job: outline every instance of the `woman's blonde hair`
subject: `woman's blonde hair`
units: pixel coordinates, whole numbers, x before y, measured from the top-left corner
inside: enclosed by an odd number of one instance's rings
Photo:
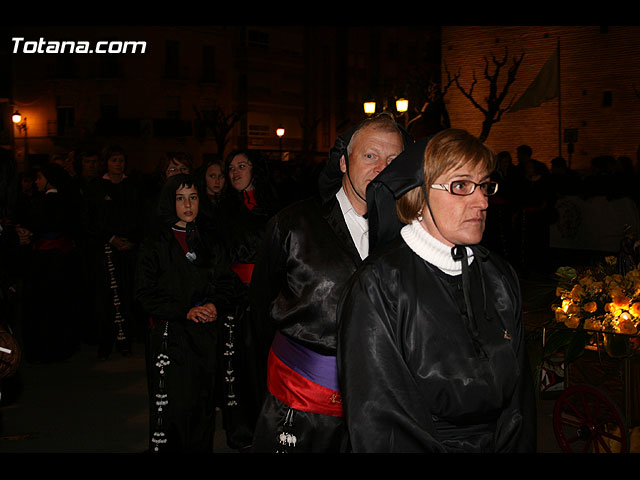
[[[495,169],[496,163],[495,153],[487,146],[478,139],[463,129],[446,129],[436,134],[428,143],[424,153],[424,190],[421,186],[416,187],[405,194],[396,201],[396,211],[401,222],[409,224],[418,217],[425,203],[424,191],[444,172],[456,169],[468,164],[474,168],[479,166],[490,173]]]

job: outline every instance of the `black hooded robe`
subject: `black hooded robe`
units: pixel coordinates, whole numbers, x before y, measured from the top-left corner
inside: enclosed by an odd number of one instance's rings
[[[293,204],[278,213],[269,223],[260,260],[256,265],[251,286],[251,306],[256,339],[265,367],[266,398],[255,430],[253,450],[257,452],[314,452],[331,453],[348,451],[348,437],[343,417],[342,403],[337,374],[337,305],[348,280],[363,262],[351,236],[336,196],[342,185],[343,174],[340,169],[340,160],[359,125],[339,136],[330,152],[329,159],[319,178],[319,195]],[[405,146],[413,140],[401,129]]]
[[[351,280],[339,305],[338,367],[345,415],[352,451],[385,453],[436,452],[534,452],[536,445],[535,397],[525,342],[521,295],[518,279],[512,267],[499,257],[473,246],[474,260],[456,276],[445,273],[413,251],[401,235],[402,225],[396,215],[395,200],[411,189],[423,183],[424,152],[429,138],[414,143],[373,181],[367,190],[371,246],[375,249]]]
[[[336,306],[345,284],[361,262],[358,252],[352,241],[336,197],[327,202],[311,199],[297,203],[277,214],[269,225],[266,236],[266,248],[269,253],[255,267],[252,284],[254,301],[252,305],[253,315],[266,324],[255,328],[267,331],[259,337],[264,339],[261,350],[265,364],[274,329],[308,349],[325,356],[335,357],[337,339]],[[294,409],[292,425],[287,431],[296,436],[295,446],[281,444],[278,437],[283,431],[283,424],[291,415],[289,406],[268,392],[254,435],[254,452],[272,452],[290,449],[300,452],[338,452],[346,449],[346,430],[341,416],[312,413]]]
[[[172,221],[168,220],[157,231],[147,237],[140,247],[137,264],[135,297],[150,320],[147,354],[147,368],[150,410],[150,451],[212,453],[215,427],[215,408],[214,395],[217,349],[217,322],[222,321],[237,288],[237,282],[229,267],[229,261],[220,241],[200,231],[194,250],[196,257],[193,261],[188,258],[172,230]],[[219,316],[215,322],[197,323],[187,319],[186,315],[193,306],[214,303]],[[168,181],[159,202],[175,212],[175,181]]]
[[[336,307],[345,285],[362,261],[348,229],[336,195],[341,186],[342,178],[339,161],[355,128],[339,137],[319,178],[319,196],[297,202],[282,210],[269,221],[259,261],[254,269],[250,292],[253,326],[259,359],[259,378],[266,397],[255,430],[253,452],[342,452],[347,449],[348,440],[343,419],[339,392],[321,387],[321,405],[306,406],[304,397],[292,408],[290,399],[284,398],[282,390],[273,395],[273,385],[280,385],[284,377],[274,372],[272,350],[274,338],[305,355],[333,365],[337,379],[335,360],[337,341]],[[315,389],[317,385],[311,382],[302,387]],[[303,362],[298,365],[303,371],[307,366]],[[291,363],[284,369],[296,366]],[[307,378],[298,377],[303,383]]]
[[[519,284],[513,269],[495,256],[473,261],[471,268],[472,281],[480,282],[479,275],[484,276],[488,319],[481,315],[477,318],[481,349],[474,344],[463,319],[464,302],[460,277],[447,275],[415,254],[401,238],[377,254],[371,256],[354,278],[340,308],[340,328],[338,361],[346,420],[354,453],[479,452],[535,452],[535,400],[525,345]],[[482,311],[482,293],[479,287],[474,293],[478,311]]]

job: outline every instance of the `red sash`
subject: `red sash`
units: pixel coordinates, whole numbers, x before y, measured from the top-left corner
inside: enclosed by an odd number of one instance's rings
[[[252,275],[254,268],[254,264],[236,263],[237,264],[232,264],[231,269],[237,274],[241,281],[245,284],[250,284]]]
[[[295,343],[278,333],[275,339],[269,354],[267,380],[269,391],[283,403],[295,409],[308,412],[338,417],[343,417],[343,412],[341,395],[337,387],[337,368],[335,364],[335,357],[319,355]],[[325,386],[317,382],[325,382]]]

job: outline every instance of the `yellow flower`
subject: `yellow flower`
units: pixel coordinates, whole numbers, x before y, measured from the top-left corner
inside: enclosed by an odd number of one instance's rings
[[[610,265],[616,265],[617,261],[617,257],[615,256],[606,256],[605,259],[606,263]]]
[[[584,310],[587,312],[592,313],[596,311],[597,310],[597,306],[596,302],[592,301],[587,303],[583,306],[583,310]]]
[[[585,318],[584,327],[585,329],[590,330],[603,330],[603,326],[601,322],[599,321],[594,317],[590,317],[586,319]]]
[[[628,334],[634,334],[638,331],[637,330],[635,326],[631,320],[627,318],[619,317],[621,318],[618,323],[617,326],[617,330],[619,333]]]
[[[564,322],[567,318],[567,316],[565,312],[560,308],[559,308],[555,310],[555,318],[557,322]]]
[[[636,281],[640,278],[640,271],[637,269],[633,269],[626,273],[625,278],[630,280],[631,281],[635,282]]]
[[[580,308],[579,305],[573,304],[573,303],[569,305],[568,306],[565,310],[566,313],[570,315],[574,315],[579,313],[580,312]]]
[[[626,307],[630,304],[630,299],[624,295],[622,294],[616,296],[612,295],[612,300],[615,306],[620,307]]]
[[[570,316],[572,317],[567,317],[564,322],[564,323],[568,328],[572,328],[573,329],[577,328],[580,322],[580,319],[576,316]]]
[[[593,277],[589,275],[585,275],[587,276],[582,277],[579,279],[579,283],[585,286],[587,286],[591,285],[594,281]]]
[[[621,310],[615,303],[611,302],[606,304],[605,304],[604,308],[605,312],[609,312],[611,315],[616,316],[620,315],[621,311]]]
[[[636,317],[640,317],[640,302],[634,302],[630,307],[630,309],[629,310],[632,315]]]
[[[601,281],[595,281],[588,287],[588,291],[593,294],[597,293],[603,290],[603,282]]]
[[[573,288],[570,293],[571,298],[574,300],[579,300],[582,295],[584,294],[584,290],[582,286],[580,284],[576,284]]]

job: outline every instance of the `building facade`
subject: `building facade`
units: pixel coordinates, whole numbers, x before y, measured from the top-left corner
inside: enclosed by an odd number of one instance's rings
[[[8,80],[0,94],[0,141],[5,149],[13,150],[20,170],[40,159],[89,145],[99,147],[112,142],[126,148],[132,168],[150,172],[167,151],[188,151],[198,164],[214,156],[222,156],[237,148],[259,149],[274,160],[308,156],[314,161],[324,160],[337,135],[365,117],[362,104],[368,97],[378,97],[380,111],[408,83],[409,66],[425,56],[415,53],[438,41],[438,28],[314,26],[231,26],[18,27],[6,30],[1,53]],[[224,145],[218,140],[222,117],[230,126]],[[21,127],[11,123],[11,115],[18,110],[23,117]],[[275,134],[279,126],[285,129],[282,138]],[[439,59],[435,59],[433,68],[439,68]],[[95,53],[99,46],[105,53]],[[239,121],[230,121],[235,114]]]
[[[635,160],[640,142],[640,58],[636,53],[640,48],[640,27],[630,26],[448,26],[442,28],[442,79],[447,82],[447,73],[458,74],[461,86],[468,91],[475,75],[476,81],[473,96],[481,105],[488,93],[489,82],[485,78],[485,59],[489,60],[489,73],[493,73],[492,55],[501,61],[507,52],[507,64],[503,67],[498,84],[499,92],[505,84],[507,71],[514,58],[524,54],[514,82],[510,85],[503,107],[518,99],[533,81],[555,50],[559,47],[559,71],[560,95],[535,107],[503,114],[499,122],[493,125],[486,141],[495,151],[508,150],[515,157],[515,149],[522,144],[531,145],[535,158],[548,164],[556,155],[570,160],[573,168],[581,170],[589,169],[593,158],[604,155],[629,157]],[[477,135],[481,132],[483,115],[455,85],[448,90],[446,100],[452,126],[464,128]]]

